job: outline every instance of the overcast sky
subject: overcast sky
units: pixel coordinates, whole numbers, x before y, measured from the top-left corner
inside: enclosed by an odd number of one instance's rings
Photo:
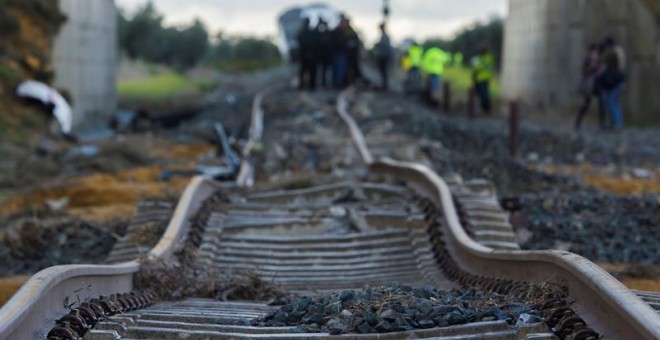
[[[166,23],[175,25],[189,23],[196,17],[200,18],[212,32],[222,31],[230,34],[277,35],[276,17],[287,8],[310,3],[305,1],[281,0],[152,0],[160,12],[164,14]],[[449,37],[465,26],[477,20],[485,20],[494,15],[505,16],[507,11],[507,0],[390,0],[391,8],[390,34],[396,41],[410,36],[417,39],[433,36]],[[336,0],[325,2],[349,14],[355,27],[359,30],[367,41],[372,42],[377,38],[378,33],[377,26],[381,18],[382,0]],[[116,0],[117,5],[130,13],[148,0]]]

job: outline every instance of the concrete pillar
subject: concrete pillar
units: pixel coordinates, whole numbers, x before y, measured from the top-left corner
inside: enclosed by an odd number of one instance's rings
[[[548,105],[554,111],[563,115],[575,108],[571,104],[579,100],[576,89],[581,73],[581,66],[586,47],[591,43],[600,42],[607,35],[612,35],[622,44],[627,54],[627,88],[622,99],[626,121],[638,123],[660,122],[660,97],[656,95],[660,90],[660,26],[657,21],[660,16],[660,0],[510,0],[509,16],[506,21],[503,69],[503,93],[506,99],[520,98],[522,104],[529,105],[541,110]],[[649,7],[649,2],[658,5]]]
[[[93,119],[104,118],[114,113],[116,109],[116,71],[118,56],[117,31],[117,16],[114,0],[60,0],[61,11],[69,18],[56,37],[54,47],[55,83],[57,87],[67,90],[72,96],[74,113],[74,126],[78,126]]]

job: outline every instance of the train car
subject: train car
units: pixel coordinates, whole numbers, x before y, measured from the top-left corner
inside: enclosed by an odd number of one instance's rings
[[[278,27],[279,33],[278,46],[284,58],[292,62],[297,62],[298,48],[296,37],[301,28],[303,19],[309,17],[312,28],[316,26],[321,17],[327,22],[330,29],[335,28],[339,22],[341,13],[330,5],[318,3],[305,6],[292,8],[287,10],[278,17]]]

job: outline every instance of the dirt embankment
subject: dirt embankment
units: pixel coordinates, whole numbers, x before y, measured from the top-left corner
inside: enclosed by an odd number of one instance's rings
[[[175,201],[191,178],[187,176],[174,177],[164,180],[162,176],[164,170],[192,170],[199,159],[213,153],[215,146],[203,144],[180,144],[147,135],[129,136],[122,141],[112,140],[98,144],[99,152],[95,157],[78,156],[75,160],[63,158],[33,157],[12,172],[0,176],[0,186],[5,187],[11,186],[13,193],[0,204],[0,276],[23,275],[32,274],[51,265],[81,263],[102,263],[114,244],[125,231],[139,201],[152,200]],[[0,306],[29,277],[21,276],[0,278]],[[44,163],[50,164],[47,170]]]
[[[43,115],[38,107],[30,106],[14,97],[14,90],[20,81],[27,79],[34,79],[50,83],[54,76],[54,69],[52,65],[52,49],[54,37],[67,18],[59,11],[59,0],[0,0],[0,37],[0,103],[0,134],[3,138],[0,142],[0,156],[6,157],[33,143],[40,131],[44,128],[45,120]]]

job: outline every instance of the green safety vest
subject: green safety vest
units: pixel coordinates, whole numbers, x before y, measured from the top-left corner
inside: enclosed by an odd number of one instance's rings
[[[417,45],[414,45],[409,47],[408,51],[409,61],[411,67],[420,67],[422,62],[423,50],[423,48]]]
[[[474,78],[477,83],[485,82],[489,82],[493,77],[495,70],[495,65],[494,56],[490,53],[486,53],[476,56],[473,61]]]
[[[424,72],[428,74],[441,75],[444,70],[445,64],[449,62],[451,59],[450,55],[439,48],[433,47],[426,51],[424,54],[422,63],[423,65]]]

